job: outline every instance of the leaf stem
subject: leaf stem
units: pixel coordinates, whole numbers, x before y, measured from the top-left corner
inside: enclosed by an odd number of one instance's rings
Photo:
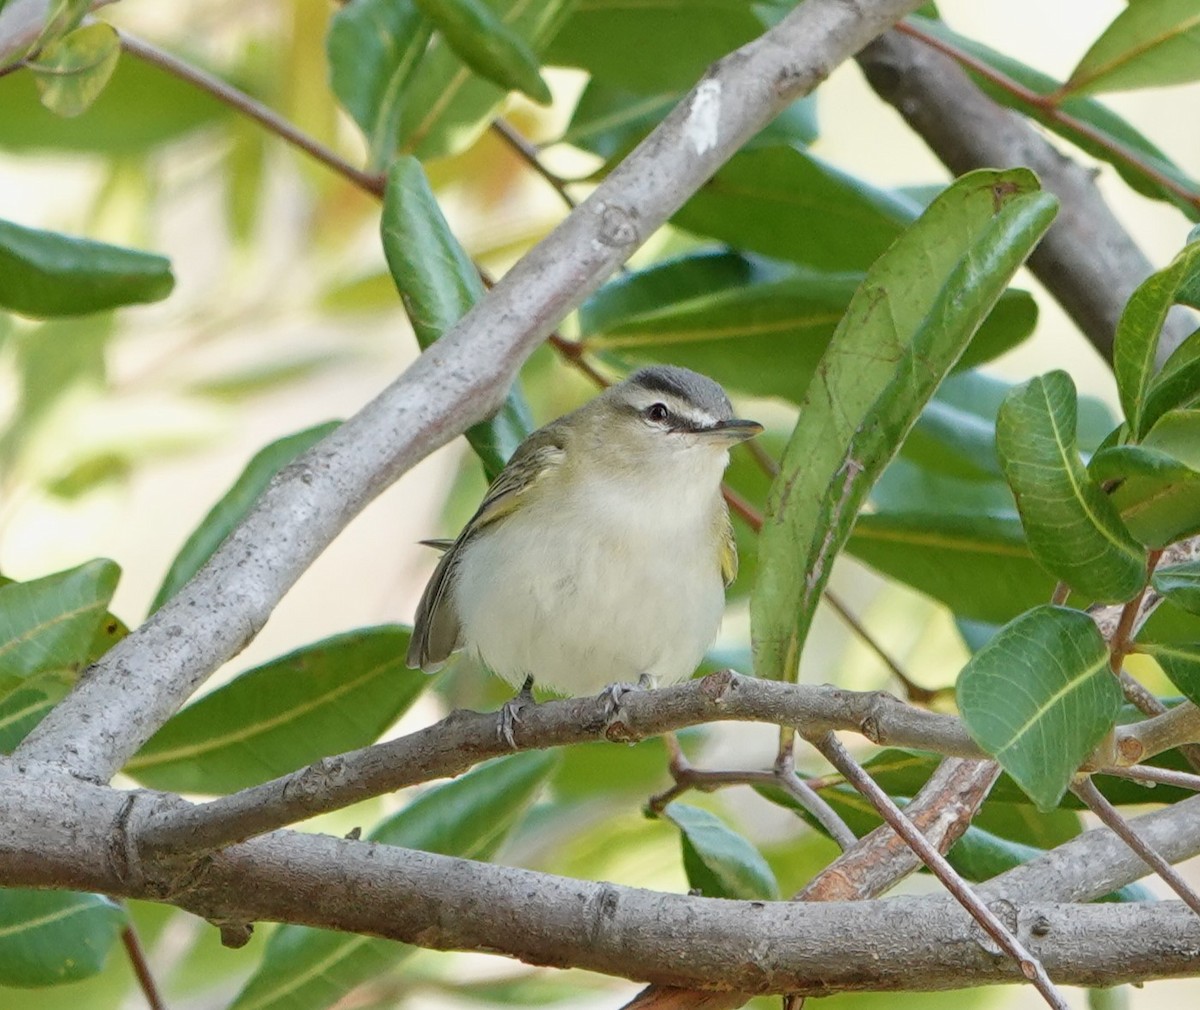
[[[491,122],[491,129],[523,160],[557,192],[567,207],[573,210],[577,205],[577,201],[568,193],[566,180],[554,173],[541,161],[537,149],[509,123],[501,116]]]
[[[121,933],[121,940],[133,970],[150,1010],[166,1010],[166,1006],[151,972],[139,936],[131,918]]]
[[[1200,916],[1200,896],[1185,882],[1176,869],[1143,840],[1094,784],[1089,776],[1081,776],[1072,783],[1072,792],[1111,830],[1142,858],[1152,870],[1195,912]]]
[[[810,741],[851,784],[870,802],[889,825],[912,849],[955,898],[1006,953],[1016,961],[1024,976],[1033,983],[1048,1004],[1058,1010],[1067,1010],[1067,1004],[1050,979],[1041,963],[1021,942],[956,872],[942,854],[926,838],[887,794],[853,758],[831,731]]]

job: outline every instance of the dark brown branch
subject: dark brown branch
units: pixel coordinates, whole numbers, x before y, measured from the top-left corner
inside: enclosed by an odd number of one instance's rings
[[[162,998],[148,963],[136,928],[131,919],[121,933],[121,940],[140,988],[150,1010],[166,1010],[166,1005]]]
[[[578,205],[567,189],[567,182],[548,169],[542,161],[536,148],[531,144],[509,123],[501,116],[491,122],[491,128],[528,166],[554,189],[568,208],[573,209]]]

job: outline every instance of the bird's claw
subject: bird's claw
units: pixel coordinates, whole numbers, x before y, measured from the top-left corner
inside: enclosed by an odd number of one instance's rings
[[[636,684],[620,682],[610,684],[601,691],[600,697],[604,699],[606,724],[610,725],[618,719],[621,705],[625,697],[630,693],[652,689],[655,685],[654,678],[649,674],[641,673]]]
[[[499,709],[499,719],[497,731],[499,738],[513,750],[517,749],[514,732],[515,728],[521,717],[521,713],[528,707],[536,704],[532,691],[533,680],[532,676],[527,676],[519,692]]]

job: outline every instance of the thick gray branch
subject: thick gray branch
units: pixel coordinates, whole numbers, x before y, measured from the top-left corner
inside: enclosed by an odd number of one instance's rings
[[[436,949],[464,949],[503,953],[534,964],[567,965],[673,986],[819,994],[849,989],[938,989],[1019,980],[1015,965],[995,950],[956,905],[943,898],[821,903],[732,901],[663,893],[577,880],[364,842],[278,831],[188,865],[140,856],[137,841],[148,807],[179,801],[146,793],[133,798],[107,787],[92,785],[45,766],[0,761],[0,882],[11,885],[65,887],[171,902],[217,922],[286,921],[391,938]],[[1200,973],[1200,920],[1176,902],[1085,906],[1046,903],[1042,895],[1021,904],[992,903],[1061,984],[1098,985]]]
[[[918,5],[919,0],[807,0],[766,34],[717,63],[687,97],[583,203],[509,272],[481,302],[376,399],[282,473],[201,572],[145,624],[111,650],[19,748],[23,757],[60,763],[77,775],[106,781],[220,664],[235,654],[257,633],[285,592],[347,523],[378,493],[421,458],[497,408],[521,363],[561,318],[596,288],[739,148],[789,102],[812,89],[838,64]]]
[[[1088,170],[1061,154],[1024,118],[990,100],[952,59],[897,31],[890,31],[859,53],[858,62],[875,91],[894,107],[955,175],[980,167],[1028,166],[1038,174],[1045,188],[1060,198],[1061,209],[1053,225],[1028,262],[1031,269],[1106,360],[1111,360],[1113,339],[1124,304],[1136,286],[1152,272],[1153,267],[1109,209]],[[1161,341],[1163,352],[1177,345],[1190,330],[1186,318],[1170,317]]]
[[[761,722],[798,728],[802,733],[819,734],[837,729],[854,730],[881,744],[919,748],[978,757],[980,753],[957,718],[916,709],[883,692],[850,692],[826,686],[795,685],[749,678],[725,670],[698,681],[626,695],[613,722],[604,696],[549,702],[524,710],[514,732],[517,749],[543,748],[598,739],[637,740],[701,723],[724,720]],[[146,828],[143,842],[157,851],[201,851],[216,848],[405,786],[459,774],[482,760],[513,751],[497,731],[496,715],[459,711],[432,726],[396,740],[324,760],[300,771],[202,805],[163,810]]]

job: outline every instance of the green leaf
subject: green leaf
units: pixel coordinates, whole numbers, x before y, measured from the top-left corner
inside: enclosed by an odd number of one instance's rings
[[[977,744],[996,759],[1042,811],[1056,807],[1077,768],[1112,727],[1123,698],[1119,683],[1109,668],[1107,646],[1090,616],[1072,609],[1043,605],[1010,622],[974,655],[958,677],[957,703],[968,731]]]
[[[452,233],[431,190],[420,163],[412,157],[397,158],[389,171],[381,224],[384,252],[421,348],[428,347],[471,308],[484,292],[478,271]],[[517,446],[533,429],[531,414],[517,381],[499,411],[493,417],[470,427],[465,435],[480,458],[489,481],[498,474]]]
[[[174,280],[166,257],[55,233],[26,228],[0,219],[0,306],[24,315],[40,318],[89,314],[124,305],[161,301],[172,291]]]
[[[229,490],[213,507],[185,543],[171,565],[150,607],[150,613],[156,611],[186,583],[204,564],[237,524],[245,517],[275,475],[321,439],[337,428],[341,421],[330,421],[303,430],[270,443],[255,455]]]
[[[1073,93],[1125,90],[1182,83],[1200,78],[1200,65],[1197,61],[1197,53],[1200,48],[1200,7],[1195,0],[1140,0],[1127,6],[1092,45],[1073,72],[1064,90]]]
[[[1144,424],[1151,426],[1166,413],[1174,408],[1195,407],[1200,399],[1200,329],[1181,343],[1165,362],[1161,370],[1153,379],[1149,390],[1144,399],[1143,412]],[[1182,301],[1185,291],[1177,293],[1177,300]]]
[[[779,889],[773,873],[763,856],[750,842],[708,811],[681,803],[670,803],[661,814],[680,829],[684,864],[690,885],[708,897],[773,900],[780,898]]]
[[[538,59],[520,35],[509,28],[483,0],[414,0],[434,24],[458,57],[472,70],[505,89],[521,91],[539,103],[547,105],[553,100],[550,90],[541,76]]]
[[[1076,451],[1076,399],[1074,383],[1064,371],[1054,371],[1014,388],[1006,398],[998,416],[996,441],[1002,467],[1015,496],[1031,549],[1041,565],[1090,601],[1121,602],[1132,598],[1146,582],[1146,552],[1125,527],[1113,503],[1087,473]]]
[[[1193,202],[1180,196],[1163,179],[1200,200],[1200,186],[1169,159],[1167,155],[1124,119],[1095,99],[1072,95],[1056,103],[1057,109],[1071,117],[1065,122],[1053,115],[1048,103],[1031,104],[1008,88],[999,85],[980,73],[968,71],[977,85],[999,104],[1012,108],[1066,139],[1094,158],[1111,164],[1135,191],[1151,198],[1171,202],[1194,219],[1198,214]],[[1038,96],[1058,95],[1062,86],[1059,81],[982,44],[952,32],[940,21],[912,17],[911,22],[923,32],[967,53],[985,65],[1002,73]],[[1076,127],[1076,121],[1085,125],[1083,129]]]
[[[761,34],[764,28],[751,5],[741,0],[660,0],[654,3],[611,4],[600,0],[577,0],[571,15],[550,45],[545,57],[548,64],[578,67],[589,72],[592,79],[635,92],[649,94],[691,88],[713,61]]]
[[[692,232],[715,238],[739,248],[832,271],[865,271],[918,215],[917,205],[838,170],[798,147],[772,147],[738,153],[673,216],[673,223]]]
[[[528,752],[492,761],[447,784],[428,790],[398,813],[381,823],[369,836],[374,842],[466,858],[485,859],[496,851],[506,835],[517,825],[557,765],[553,754]],[[365,981],[391,968],[414,952],[417,948],[366,936],[350,935],[288,924],[273,931],[259,969],[240,992],[229,1010],[323,1010]]]
[[[107,87],[85,113],[68,121],[46,109],[39,101],[34,76],[17,73],[0,78],[0,147],[12,151],[56,150],[100,152],[112,155],[135,154],[180,137],[199,128],[231,119],[233,112],[210,95],[148,63],[132,59],[119,61]]]
[[[1195,561],[1157,569],[1152,578],[1152,584],[1158,592],[1189,613],[1200,614],[1200,563]]]
[[[68,691],[71,683],[69,679],[59,674],[31,678],[0,700],[0,753],[9,754],[19,745],[28,734]]]
[[[507,96],[507,92],[469,69],[440,34],[435,34],[424,58],[405,88],[398,139],[399,150],[427,160],[462,151],[471,146],[486,128]],[[486,0],[487,4],[507,29],[525,41],[533,52],[541,52],[557,31],[571,4],[571,0]]]
[[[1139,643],[1136,651],[1149,655],[1156,661],[1173,684],[1194,704],[1200,704],[1200,643]],[[1181,594],[1187,597],[1192,606],[1187,608],[1195,612],[1195,606],[1200,604],[1200,566],[1193,563],[1191,577],[1182,577],[1176,585]]]
[[[99,895],[46,890],[2,889],[0,893],[0,985],[28,988],[54,986],[87,978],[101,971],[111,947],[126,923],[125,913],[119,905]]]
[[[1151,548],[1161,549],[1181,538],[1200,531],[1200,473],[1169,454],[1145,446],[1121,445],[1102,449],[1093,456],[1087,468],[1092,480],[1102,485],[1114,485],[1108,497],[1132,535],[1141,543]]]
[[[106,23],[95,23],[77,29],[44,47],[33,60],[26,64],[35,77],[43,105],[59,116],[76,117],[91,106],[110,80],[120,57],[120,40],[114,28]]]
[[[332,91],[363,131],[369,148],[368,161],[371,168],[378,170],[386,166],[397,148],[401,115],[407,87],[429,44],[433,26],[410,0],[354,0],[340,8],[331,20],[327,43]]]
[[[28,582],[14,582],[0,587],[0,693],[10,690],[35,675],[60,671],[74,675],[90,658],[89,654],[119,578],[120,568],[109,560],[94,560],[76,568]]]
[[[1170,411],[1158,419],[1142,441],[1143,447],[1170,455],[1194,469],[1200,469],[1200,409],[1181,409]]]
[[[707,251],[688,255],[619,277],[600,289],[580,310],[581,342],[586,349],[628,362],[671,362],[708,374],[726,386],[750,394],[777,396],[797,402],[861,280],[861,274],[825,274],[732,252]],[[991,356],[1017,343],[1031,332],[1037,313],[1027,292],[1007,291],[967,351],[971,356]],[[762,362],[769,359],[773,367],[764,370]]]
[[[1167,268],[1152,275],[1137,288],[1127,303],[1118,324],[1114,344],[1114,367],[1122,406],[1134,441],[1140,441],[1157,418],[1149,415],[1146,410],[1160,330],[1181,289],[1200,272],[1200,241],[1185,247]]]
[[[847,538],[868,492],[943,379],[1051,221],[1057,205],[1053,197],[1038,191],[1035,178],[1027,170],[973,172],[949,187],[870,269],[836,332],[801,406],[801,421],[793,432],[771,492],[760,540],[760,568],[751,608],[756,673],[772,679],[793,678],[812,617],[836,556]]]
[[[429,682],[423,674],[408,670],[404,661],[410,630],[393,625],[353,631],[320,641],[248,671],[189,705],[164,725],[126,765],[124,771],[148,787],[169,791],[220,794],[236,791],[286,774],[324,757],[372,744],[412,703]]]

